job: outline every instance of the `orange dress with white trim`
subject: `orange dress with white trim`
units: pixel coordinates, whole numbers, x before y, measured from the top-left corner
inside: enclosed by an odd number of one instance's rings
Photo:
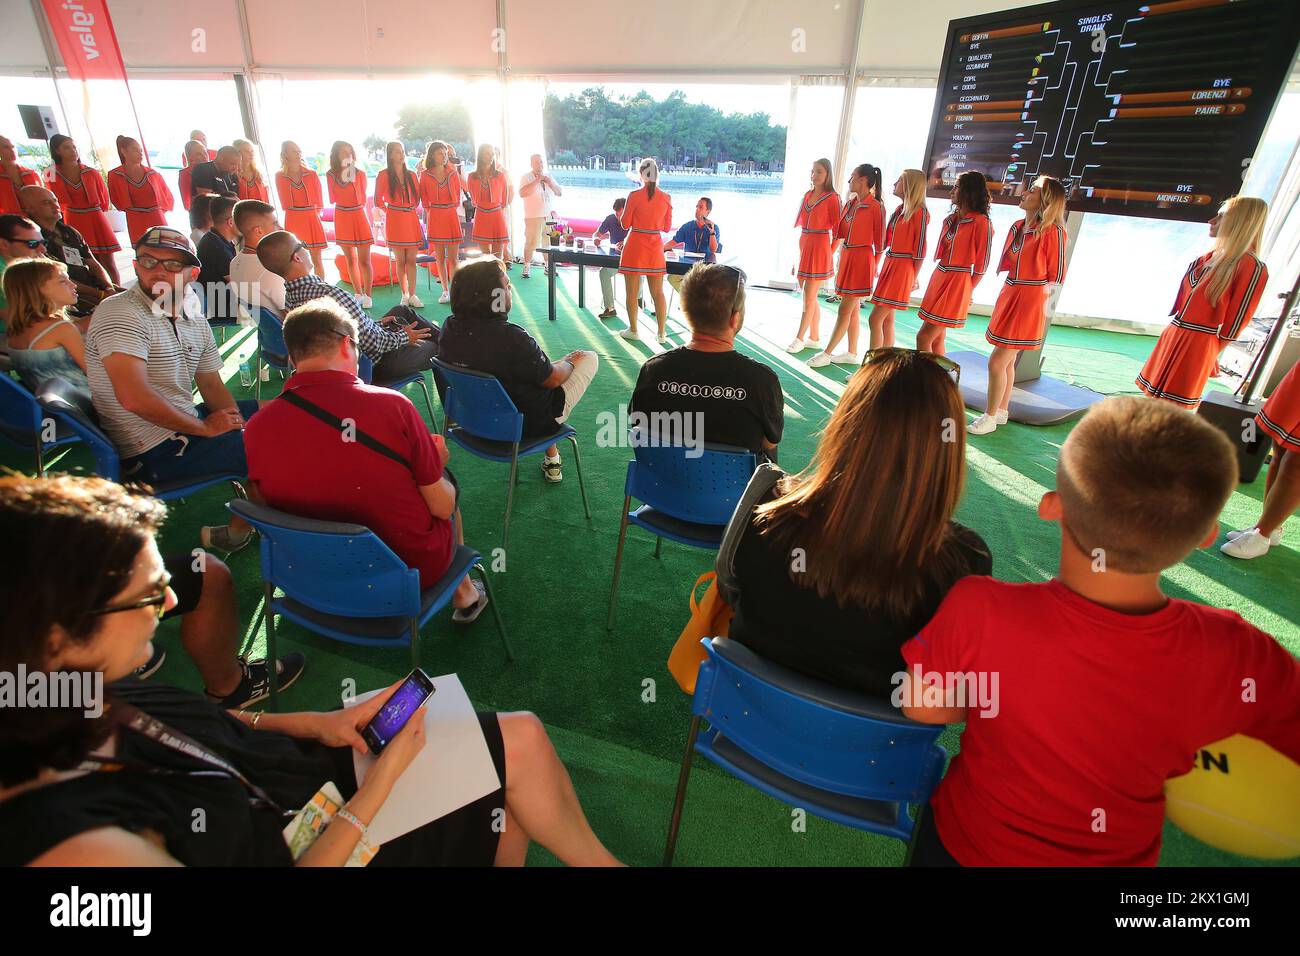
[[[52,165],[46,173],[54,173],[47,186],[55,195],[61,207],[64,220],[80,233],[93,253],[107,253],[119,250],[121,246],[109,223],[105,212],[109,207],[110,200],[106,185],[99,171],[83,164],[80,168],[80,182],[74,185]]]
[[[862,296],[871,295],[875,279],[876,264],[884,246],[885,221],[883,204],[872,196],[861,202],[855,196],[843,210],[835,235],[843,241],[836,281],[836,294]]]
[[[966,321],[973,290],[987,270],[991,256],[993,227],[988,215],[976,213],[961,217],[954,213],[945,218],[935,257],[938,264],[930,279],[918,313],[924,321],[950,328],[962,328]]]
[[[815,280],[828,278],[833,275],[833,265],[831,253],[832,237],[840,219],[841,207],[839,196],[833,192],[825,192],[820,199],[813,200],[813,191],[809,190],[803,198],[794,225],[802,228],[800,240],[800,257],[797,273],[798,280]]]
[[[909,307],[911,293],[916,285],[916,276],[925,256],[929,213],[923,203],[915,210],[910,218],[903,218],[904,205],[900,205],[889,218],[885,233],[886,252],[872,299],[873,304],[902,308]]]
[[[666,275],[666,262],[663,247],[663,233],[672,231],[672,216],[671,197],[656,184],[654,196],[650,198],[647,185],[630,193],[619,219],[621,225],[628,231],[623,243],[618,270],[620,274],[644,276]]]
[[[475,206],[472,237],[476,243],[490,243],[503,242],[509,239],[509,233],[505,210],[508,196],[507,183],[504,173],[499,172],[486,182],[471,173],[464,179],[464,186]]]
[[[1259,428],[1269,434],[1277,446],[1291,452],[1300,452],[1300,364],[1298,362],[1277,386],[1256,417]]]
[[[265,181],[259,174],[253,181],[246,180],[242,177],[237,177],[238,195],[239,200],[256,200],[270,204],[269,190]]]
[[[386,245],[390,247],[418,248],[424,245],[424,235],[419,219],[419,211],[421,202],[418,182],[414,174],[410,174],[406,184],[391,184],[388,169],[377,174],[374,197],[375,207],[385,210],[385,229]]]
[[[335,242],[340,245],[359,246],[373,244],[374,238],[366,208],[367,195],[365,171],[356,167],[353,179],[350,183],[344,183],[330,170],[326,175],[329,198],[334,207]]]
[[[998,296],[986,334],[986,340],[995,346],[1013,350],[1034,349],[1043,343],[1046,321],[1045,309],[1050,284],[1064,282],[1066,234],[1064,227],[1057,224],[1035,230],[1028,230],[1026,220],[1022,219],[1014,224],[1009,231],[997,271],[1009,274]]]
[[[464,191],[464,182],[457,168],[448,164],[445,168],[447,172],[445,179],[441,180],[429,169],[422,170],[418,180],[421,203],[426,211],[426,230],[429,242],[433,244],[448,245],[463,243],[463,230],[457,210],[462,207],[462,195]]]
[[[120,166],[110,171],[107,178],[108,190],[112,205],[126,214],[129,240],[133,246],[149,227],[166,224],[166,213],[174,208],[174,199],[170,190],[160,174],[150,167],[143,167],[144,177],[138,181],[129,178],[124,168]]]
[[[327,245],[326,235],[320,217],[322,198],[319,176],[312,170],[304,166],[299,168],[299,178],[296,182],[281,170],[275,173],[275,180],[280,203],[285,212],[284,226],[310,249],[322,249]]]
[[[1215,305],[1209,302],[1205,289],[1212,252],[1192,262],[1184,276],[1171,314],[1174,318],[1161,334],[1154,349],[1137,378],[1135,383],[1148,395],[1192,409],[1198,408],[1207,381],[1215,370],[1222,349],[1237,338],[1256,310],[1267,283],[1268,271],[1263,261],[1248,251],[1238,260],[1230,283]]]
[[[0,172],[0,214],[6,214],[25,215],[18,197],[18,188],[8,176]],[[39,175],[33,170],[19,165],[18,169],[19,179],[22,186],[35,185],[40,185]]]

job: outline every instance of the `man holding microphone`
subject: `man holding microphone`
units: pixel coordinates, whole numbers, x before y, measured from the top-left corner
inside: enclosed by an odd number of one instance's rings
[[[521,179],[517,194],[524,199],[525,229],[525,245],[522,278],[529,278],[534,253],[540,244],[545,223],[554,216],[554,199],[563,193],[557,182],[543,171],[543,157],[539,154],[534,154],[530,157],[531,169]]]
[[[695,218],[682,225],[677,231],[672,239],[664,244],[664,250],[683,249],[686,253],[703,256],[703,262],[715,262],[717,254],[721,251],[720,228],[708,218],[714,205],[709,197],[701,197],[697,202],[695,209]],[[679,294],[683,276],[670,274],[667,279],[670,284]]]

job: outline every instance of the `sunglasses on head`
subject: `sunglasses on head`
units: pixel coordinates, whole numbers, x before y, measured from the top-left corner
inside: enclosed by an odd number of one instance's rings
[[[883,347],[868,351],[864,356],[861,364],[864,367],[877,361],[899,354],[910,354],[924,357],[933,362],[945,371],[953,380],[955,385],[960,383],[960,365],[945,357],[931,352],[921,351],[917,352],[910,349],[891,347]]]
[[[189,267],[187,262],[176,260],[161,260],[155,257],[146,255],[136,257],[135,261],[143,268],[147,270],[151,270],[161,266],[170,273],[177,274]]]
[[[91,612],[92,617],[141,609],[147,607],[156,607],[155,615],[160,620],[166,612],[166,607],[170,586],[170,576],[164,582],[159,593],[135,602],[117,605],[109,605]]]
[[[742,294],[747,282],[747,274],[741,269],[731,265],[721,265],[720,268],[732,273],[736,276],[736,286],[731,311],[735,313],[738,309]]]

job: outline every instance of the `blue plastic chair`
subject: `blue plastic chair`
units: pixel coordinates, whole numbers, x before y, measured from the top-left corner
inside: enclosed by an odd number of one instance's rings
[[[45,477],[45,452],[79,441],[79,437],[57,416],[52,418],[42,407],[37,398],[23,385],[6,374],[0,373],[0,438],[15,448],[34,451],[36,477]]]
[[[283,335],[283,323],[281,317],[273,310],[264,306],[258,309],[258,367],[256,376],[255,397],[260,400],[262,379],[261,368],[267,367],[279,370],[282,380],[292,369]]]
[[[725,638],[702,639],[708,658],[700,665],[692,707],[692,717],[669,828],[664,865],[672,865],[693,756],[696,752],[767,795],[846,826],[900,839],[907,843],[909,860],[916,826],[907,808],[924,808],[942,775],[947,752],[936,742],[945,727],[909,721],[887,701],[833,686],[769,662],[742,645]]]
[[[43,384],[37,397],[42,407],[61,424],[65,426],[87,445],[95,460],[97,475],[117,483],[122,481],[119,453],[108,436],[77,407],[66,399],[61,392],[68,385],[61,379],[54,379]],[[216,484],[229,481],[235,488],[240,496],[245,493],[241,483],[244,475],[230,472],[214,473],[150,485],[153,496],[165,501],[180,499]]]
[[[625,483],[625,495],[614,566],[607,630],[613,629],[625,537],[629,523],[656,534],[657,540],[654,556],[659,558],[663,538],[692,547],[715,550],[719,547],[726,526],[756,467],[756,457],[753,452],[739,447],[706,443],[698,457],[689,457],[696,450],[683,446],[644,446],[633,439],[635,459],[629,462]],[[633,499],[644,503],[635,510],[630,510]]]
[[[420,591],[418,571],[407,566],[372,530],[360,525],[302,518],[245,499],[228,502],[229,509],[259,531],[267,634],[267,660],[276,660],[274,619],[277,614],[314,632],[344,642],[367,647],[392,647],[409,645],[413,667],[419,665],[419,629],[449,603],[462,577],[476,570],[485,586],[508,659],[515,659],[479,553],[468,546],[456,546],[448,571],[433,586]],[[271,696],[273,707],[277,682],[272,677]]]
[[[591,518],[583,477],[576,430],[566,424],[557,426],[556,430],[541,436],[522,437],[524,417],[518,410],[497,378],[486,373],[434,359],[434,375],[441,375],[446,385],[444,400],[444,436],[476,457],[497,462],[510,462],[510,467],[502,546],[507,546],[511,512],[519,458],[540,453],[564,438],[571,442],[586,519]]]
[[[376,385],[398,391],[403,391],[408,385],[418,382],[423,392],[430,417],[430,421],[436,430],[441,431],[438,427],[436,415],[432,407],[431,396],[426,382],[423,373],[413,373],[405,378],[389,381],[373,382],[374,363],[365,353],[358,353],[358,376],[362,382]]]

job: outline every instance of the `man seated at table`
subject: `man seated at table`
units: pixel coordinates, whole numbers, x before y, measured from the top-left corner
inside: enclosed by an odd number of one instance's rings
[[[660,430],[648,437],[659,445],[712,443],[738,446],[755,452],[760,461],[774,461],[783,430],[783,392],[778,377],[770,367],[735,351],[734,342],[744,322],[745,298],[744,274],[732,265],[698,264],[688,272],[682,286],[682,302],[693,337],[688,345],[650,357],[642,366],[629,405],[629,413],[644,413]],[[666,427],[678,430],[678,434],[663,434]]]
[[[679,227],[672,240],[664,244],[664,251],[679,249],[684,253],[703,257],[703,262],[714,262],[722,247],[720,240],[720,228],[708,218],[713,208],[712,200],[708,197],[701,197],[697,202],[695,209],[695,218]],[[669,274],[668,279],[669,284],[680,293],[683,276]]]
[[[606,216],[593,236],[594,243],[598,246],[607,239],[610,243],[610,251],[616,253],[620,252],[622,243],[626,237],[628,230],[621,225],[619,218],[626,204],[625,197],[618,197],[613,204],[613,213]],[[616,317],[613,280],[619,269],[615,266],[601,268],[599,272],[602,294],[602,310],[598,317],[603,319]]]
[[[77,288],[78,302],[70,311],[77,317],[87,317],[106,298],[123,290],[114,285],[103,267],[94,257],[80,232],[62,220],[58,200],[51,191],[40,186],[26,186],[20,191],[19,198],[27,215],[38,225],[45,242],[46,255],[63,263]]]
[[[215,159],[199,163],[192,167],[190,181],[192,198],[201,195],[220,195],[224,194],[239,195],[238,177],[241,161],[238,149],[233,146],[223,146],[217,152]]]

